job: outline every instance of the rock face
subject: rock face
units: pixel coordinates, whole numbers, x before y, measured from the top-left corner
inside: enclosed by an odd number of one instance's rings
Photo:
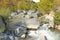
[[[3,21],[3,19],[0,15],[0,33],[4,32],[5,28],[5,25]]]
[[[38,28],[40,24],[38,20],[35,18],[30,19],[26,20],[27,27],[31,29],[37,29]]]
[[[49,23],[49,27],[55,28],[54,27],[54,18],[50,13],[49,15],[45,15],[45,19],[47,23],[48,22]]]
[[[18,10],[16,11],[11,13],[9,17],[8,24],[7,22],[7,27],[9,31],[13,31],[13,34],[16,36],[20,37],[24,34],[26,34],[27,30],[27,28],[33,29],[37,29],[40,25],[40,23],[38,19],[38,16],[39,12],[37,11],[30,10],[28,11],[21,10],[23,11]]]
[[[24,18],[25,22],[26,20],[27,28],[33,29],[37,29],[39,27],[40,23],[39,24],[38,16],[39,12],[37,11],[29,10],[27,13],[27,15],[25,15],[25,20]]]

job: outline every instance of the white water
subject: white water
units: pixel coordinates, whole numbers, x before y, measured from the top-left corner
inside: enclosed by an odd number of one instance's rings
[[[39,28],[37,31],[30,31],[30,33],[29,36],[31,36],[32,38],[31,40],[55,40],[55,38],[51,34],[49,34],[49,30],[47,28],[48,28],[47,24],[42,25],[42,27]],[[45,38],[46,37],[46,38]],[[34,39],[33,39],[34,38]]]
[[[37,31],[31,31],[33,30],[30,31],[28,36],[30,37],[26,38],[26,40],[60,40],[60,33],[53,31],[49,30],[47,24],[42,25]],[[13,37],[10,36],[11,40],[13,40]],[[15,36],[15,40],[18,40],[17,36],[16,38]]]

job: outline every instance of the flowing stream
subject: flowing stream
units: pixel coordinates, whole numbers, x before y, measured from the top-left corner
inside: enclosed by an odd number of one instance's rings
[[[47,29],[47,24],[43,24],[45,25],[41,25],[43,26],[41,27],[36,31],[30,31],[30,32],[27,38],[25,39],[18,39],[21,40],[60,40],[60,32],[56,30],[51,29]],[[16,40],[18,40],[17,38]]]
[[[41,26],[37,31],[31,31],[29,35],[30,37],[31,35],[30,39],[28,36],[26,39],[27,40],[60,40],[60,32],[55,30],[49,29],[47,29],[47,25],[45,23],[43,26],[42,24],[42,28]]]

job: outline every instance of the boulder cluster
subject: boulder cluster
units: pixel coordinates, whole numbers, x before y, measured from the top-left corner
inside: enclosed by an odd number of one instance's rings
[[[28,29],[32,29],[30,28],[37,29],[40,25],[40,21],[39,23],[38,17],[42,16],[43,15],[39,13],[41,12],[32,10],[27,11],[21,10],[22,11],[18,10],[16,11],[11,13],[8,18],[7,22],[5,22],[3,17],[1,15],[0,18],[0,34],[1,32],[0,37],[1,35],[0,40],[16,40],[16,39],[19,40],[15,37],[21,37],[22,35],[27,33]],[[34,27],[33,28],[33,26],[34,26]],[[35,26],[36,26],[36,27],[35,28]],[[4,35],[5,35],[5,36],[4,37]],[[9,39],[7,39],[7,38],[8,38]]]

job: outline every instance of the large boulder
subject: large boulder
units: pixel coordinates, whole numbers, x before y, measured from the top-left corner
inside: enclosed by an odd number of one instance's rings
[[[5,28],[5,26],[2,16],[0,16],[0,33],[4,32]]]
[[[36,29],[40,26],[40,25],[37,14],[40,12],[31,10],[27,11],[27,12],[23,10],[24,11],[21,11],[17,10],[17,11],[10,14],[9,19],[7,24],[8,26],[7,25],[8,30],[14,31],[14,33],[16,36],[20,36],[26,33],[27,29],[28,28],[32,28],[33,30],[33,28]]]
[[[25,16],[24,19],[27,25],[27,28],[32,29],[37,29],[38,28],[40,24],[38,18],[39,11],[29,10]]]
[[[27,28],[32,29],[37,29],[40,25],[40,23],[38,19],[36,18],[31,18],[33,19],[29,19],[25,20],[27,25]]]
[[[15,12],[10,14],[9,19],[7,25],[8,30],[12,32],[13,31],[15,35],[16,36],[20,36],[26,33],[27,26],[24,20],[23,19],[23,18],[25,11],[18,11],[18,10]]]

